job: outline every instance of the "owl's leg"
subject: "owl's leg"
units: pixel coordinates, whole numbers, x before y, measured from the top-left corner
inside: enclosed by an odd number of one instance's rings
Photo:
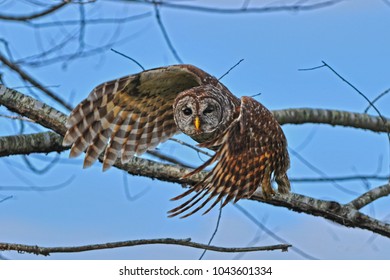
[[[265,199],[268,199],[275,194],[275,192],[272,188],[270,178],[271,180],[271,175],[270,168],[268,167],[266,167],[264,171],[264,175],[261,183],[262,189],[263,194]]]
[[[283,175],[278,174],[280,175],[275,176],[275,181],[277,182],[278,186],[278,192],[284,194],[285,194],[289,193],[291,188],[290,186],[290,182],[288,178],[286,173],[281,174]]]

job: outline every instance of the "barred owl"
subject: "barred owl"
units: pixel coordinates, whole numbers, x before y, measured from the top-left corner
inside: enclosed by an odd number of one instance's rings
[[[215,164],[212,170],[198,183],[182,194],[171,200],[176,200],[192,194],[190,199],[168,212],[170,217],[183,214],[183,218],[191,215],[204,207],[214,198],[213,202],[204,213],[209,212],[217,203],[223,201],[221,208],[231,201],[236,202],[242,198],[249,198],[260,186],[265,198],[272,196],[275,192],[271,185],[271,178],[276,179],[279,193],[289,193],[290,185],[286,172],[289,167],[289,158],[286,138],[280,126],[270,111],[251,97],[236,98],[218,79],[191,65],[175,65],[148,70],[99,85],[71,113],[67,121],[67,131],[62,145],[72,145],[69,157],[74,157],[86,151],[84,167],[92,165],[104,150],[103,171],[113,165],[119,157],[124,164],[135,155],[140,155],[158,145],[177,133],[182,132],[199,142],[199,146],[214,150],[215,154],[203,164],[184,177],[189,177],[201,171],[210,165]]]

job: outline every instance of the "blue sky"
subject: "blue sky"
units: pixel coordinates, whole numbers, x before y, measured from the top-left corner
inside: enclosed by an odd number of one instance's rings
[[[184,62],[193,64],[218,77],[242,58],[242,63],[221,80],[237,96],[260,94],[256,99],[271,109],[305,107],[335,109],[363,112],[367,105],[365,100],[326,68],[309,71],[298,71],[298,69],[314,67],[325,61],[372,99],[389,87],[390,43],[390,6],[382,0],[345,1],[327,8],[305,12],[246,13],[230,15],[160,8],[162,19],[176,50]],[[82,170],[82,158],[69,159],[66,151],[48,173],[36,175],[28,169],[20,156],[0,158],[0,199],[11,195],[12,199],[0,203],[0,241],[48,246],[67,246],[135,239],[168,237],[177,238],[190,238],[194,241],[207,243],[214,230],[218,214],[216,209],[206,216],[196,215],[184,220],[167,218],[166,212],[178,204],[168,200],[182,192],[181,186],[140,177],[125,176],[123,171],[112,169],[103,173],[99,162],[87,170]],[[323,259],[385,259],[389,257],[390,243],[388,239],[363,230],[346,228],[323,219],[252,201],[240,201],[239,205],[244,208],[282,239],[313,257]],[[389,145],[385,135],[349,128],[305,124],[283,126],[291,148],[323,172],[330,176],[362,174],[389,174]],[[168,48],[155,19],[153,7],[148,5],[131,5],[118,1],[100,1],[92,5],[85,5],[87,16],[91,18],[124,17],[146,13],[151,13],[143,18],[129,22],[120,27],[114,24],[87,26],[84,37],[87,48],[113,42],[111,47],[139,61],[145,68],[149,68],[178,63]],[[23,66],[23,68],[45,85],[56,85],[52,89],[74,105],[86,97],[92,88],[102,82],[140,71],[137,65],[113,52],[108,47],[97,55],[42,67]],[[72,34],[78,31],[76,26],[34,29],[22,24],[1,23],[0,37],[7,40],[15,58],[20,59],[46,50],[66,33]],[[223,210],[219,229],[212,244],[224,246],[247,246],[255,239],[258,246],[280,243],[260,229],[233,205],[228,205]],[[59,259],[196,259],[202,254],[200,250],[175,246],[152,245],[147,246],[72,254],[55,254],[48,258]],[[318,198],[347,202],[355,197],[341,191],[331,183],[293,183],[292,188],[294,192]],[[194,165],[202,163],[196,153],[173,142],[169,141],[159,146],[161,151],[180,157]],[[303,259],[302,255],[291,249],[288,253],[274,252],[248,253],[238,257],[252,259]],[[289,174],[291,178],[319,176],[293,155]],[[388,198],[383,198],[364,210],[382,221],[389,215]],[[17,134],[21,128],[18,122],[0,118],[0,136]],[[78,6],[73,6],[52,17],[47,17],[37,22],[78,18]],[[51,191],[17,191],[13,186],[52,186],[70,180],[65,186]],[[21,87],[25,85],[15,74],[2,67],[3,78],[8,87]],[[367,185],[360,181],[339,183],[344,187],[357,193],[363,193]],[[390,96],[386,95],[376,104],[383,115],[390,116]],[[29,156],[36,167],[43,167],[55,154]],[[2,256],[13,259],[46,259],[35,255],[6,252]],[[204,259],[232,259],[238,255],[207,252]],[[277,5],[291,1],[250,1],[251,6]],[[17,3],[5,3],[2,12],[21,13]],[[38,126],[25,124],[25,132],[45,131]],[[41,96],[37,90],[33,92],[44,101],[67,113],[65,109]],[[384,181],[368,181],[369,188],[386,183]],[[211,5],[212,1],[187,2],[202,5]],[[23,5],[26,13],[35,10],[29,6]],[[226,1],[222,6],[230,8],[233,1]],[[70,44],[67,50],[77,49],[77,44]],[[129,192],[133,197],[142,194],[139,199],[129,199]],[[188,137],[180,134],[179,138],[191,142]],[[9,114],[2,106],[0,114]],[[19,90],[31,95],[24,87]]]

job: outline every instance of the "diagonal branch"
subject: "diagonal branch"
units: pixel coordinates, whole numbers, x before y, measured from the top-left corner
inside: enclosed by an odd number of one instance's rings
[[[123,241],[98,244],[94,244],[81,246],[63,247],[42,247],[34,245],[29,245],[6,243],[0,243],[0,251],[15,251],[47,256],[53,253],[70,253],[90,251],[116,248],[137,246],[142,245],[161,244],[176,245],[209,250],[219,252],[232,253],[247,252],[280,250],[284,253],[292,245],[284,244],[256,247],[223,247],[210,245],[194,242],[192,242],[190,238],[184,239],[161,238],[159,239],[147,239]]]
[[[45,10],[40,12],[22,16],[16,16],[0,14],[0,20],[15,21],[27,21],[45,16],[54,12],[62,8],[68,4],[72,2],[70,1],[64,1],[56,5],[54,5]]]
[[[390,238],[390,224],[384,223],[360,212],[350,204],[343,204],[333,201],[322,200],[297,194],[280,195],[280,194],[275,195],[272,199],[265,200],[259,190],[249,199],[273,205],[287,208],[297,212],[301,212],[316,216],[320,216],[345,226],[366,229]],[[27,117],[44,126],[62,135],[66,132],[64,124],[67,116],[49,106],[22,94],[14,90],[9,89],[0,84],[0,103],[12,111]],[[133,175],[138,175],[176,183],[193,185],[200,181],[207,173],[203,172],[189,178],[180,179],[192,169],[157,162],[141,158],[134,157],[128,164],[122,164],[118,161],[115,166]],[[379,118],[378,123],[382,123]],[[333,123],[337,123],[337,119]]]
[[[348,203],[347,205],[353,207],[358,210],[378,199],[382,197],[388,196],[390,193],[390,184],[387,184],[380,186],[370,190],[365,193],[357,198]]]

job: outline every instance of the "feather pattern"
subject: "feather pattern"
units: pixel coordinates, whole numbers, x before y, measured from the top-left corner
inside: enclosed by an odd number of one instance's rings
[[[200,85],[205,82],[209,81],[208,75],[199,69],[189,65],[178,65],[169,67],[157,68],[101,84],[94,89],[87,98],[80,103],[72,112],[67,121],[66,125],[68,129],[63,141],[64,146],[72,145],[70,157],[75,157],[86,151],[84,167],[88,167],[96,161],[100,154],[104,151],[103,170],[109,169],[119,157],[123,163],[128,162],[135,155],[141,155],[146,151],[154,148],[160,143],[165,141],[179,131],[174,121],[172,106],[177,95],[184,90]]]
[[[215,167],[207,174],[203,180],[184,193],[171,200],[178,200],[195,192],[194,196],[179,206],[169,211],[171,217],[182,214],[192,208],[193,210],[180,217],[184,218],[190,216],[206,206],[214,198],[216,200],[205,210],[203,214],[207,213],[217,204],[222,201],[222,207],[231,201],[236,202],[241,199],[249,197],[261,186],[265,197],[271,196],[274,192],[271,186],[271,175],[279,176],[285,173],[288,167],[288,160],[277,164],[272,164],[278,161],[278,155],[288,156],[286,148],[286,140],[282,131],[270,112],[262,105],[250,97],[243,97],[241,100],[240,113],[237,119],[233,121],[224,133],[211,141],[199,145],[203,147],[212,147],[222,143],[214,156],[196,169],[189,173],[184,177],[190,177],[217,161]],[[266,119],[261,122],[257,121],[259,115]],[[289,191],[289,184],[281,186]],[[207,196],[206,200],[200,201]]]
[[[260,186],[266,199],[272,196],[275,192],[271,185],[271,179],[275,179],[280,193],[289,193],[290,185],[286,172],[289,167],[289,158],[286,139],[280,126],[269,111],[261,104],[252,98],[248,97],[237,98],[217,79],[198,68],[191,65],[174,65],[149,70],[101,84],[94,89],[71,113],[66,123],[67,129],[62,145],[71,146],[70,157],[76,157],[85,151],[84,167],[89,167],[103,154],[103,170],[110,168],[118,159],[125,163],[162,143],[176,133],[183,132],[198,142],[200,147],[208,148],[217,151],[210,159],[183,177],[189,177],[200,172],[209,166],[214,165],[213,169],[199,182],[180,195],[171,200],[177,200],[190,196],[186,201],[169,212],[170,217],[181,215],[183,219],[205,208],[204,215],[220,203],[222,208],[230,202],[235,203],[243,198],[249,198]]]

